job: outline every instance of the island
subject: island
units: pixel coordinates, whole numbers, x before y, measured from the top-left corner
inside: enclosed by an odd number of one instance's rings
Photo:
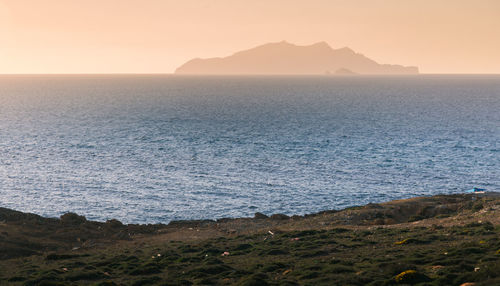
[[[386,64],[380,64],[369,58],[346,47],[338,49],[333,49],[325,41],[306,46],[300,46],[283,41],[281,42],[264,44],[251,49],[238,52],[230,56],[219,58],[210,58],[206,59],[196,58],[185,63],[175,70],[175,74],[188,75],[322,75],[326,74],[337,75],[410,75],[419,73],[418,67]]]

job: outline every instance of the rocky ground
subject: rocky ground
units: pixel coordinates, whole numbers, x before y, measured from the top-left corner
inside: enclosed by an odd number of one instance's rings
[[[417,198],[350,208],[339,211],[327,211],[304,216],[289,216],[277,214],[269,217],[257,213],[254,218],[246,218],[194,221],[175,221],[165,225],[124,225],[116,220],[101,222],[86,221],[85,217],[70,213],[55,219],[0,208],[0,285],[318,285],[398,285],[402,284],[443,285],[500,285],[500,194],[495,193],[448,195]]]

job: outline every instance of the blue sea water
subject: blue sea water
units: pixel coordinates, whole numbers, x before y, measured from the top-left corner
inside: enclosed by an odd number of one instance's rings
[[[118,219],[125,222],[152,223],[172,220],[251,216],[256,212],[302,214],[415,196],[462,192],[474,186],[500,192],[500,76],[300,77],[212,77],[85,75],[79,76],[0,76],[0,206],[50,216],[58,216],[71,210],[94,220]]]

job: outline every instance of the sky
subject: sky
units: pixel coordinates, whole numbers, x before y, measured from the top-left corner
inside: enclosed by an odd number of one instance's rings
[[[324,41],[334,48],[348,47],[380,63],[418,66],[422,73],[500,73],[500,0],[494,0],[172,0],[0,0],[0,73],[170,73],[189,59],[225,56],[269,42],[287,41],[301,46]]]

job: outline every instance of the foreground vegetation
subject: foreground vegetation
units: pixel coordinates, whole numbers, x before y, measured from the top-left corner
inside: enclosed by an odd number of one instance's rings
[[[0,217],[0,284],[13,285],[278,285],[399,285],[403,284],[434,285],[500,285],[500,198],[495,194],[441,196],[408,200],[321,213],[304,217],[277,215],[268,218],[261,214],[252,219],[228,219],[216,221],[196,221],[174,222],[169,225],[127,226],[115,220],[104,223],[89,222],[76,214],[68,214],[59,219],[47,219],[2,209]]]

